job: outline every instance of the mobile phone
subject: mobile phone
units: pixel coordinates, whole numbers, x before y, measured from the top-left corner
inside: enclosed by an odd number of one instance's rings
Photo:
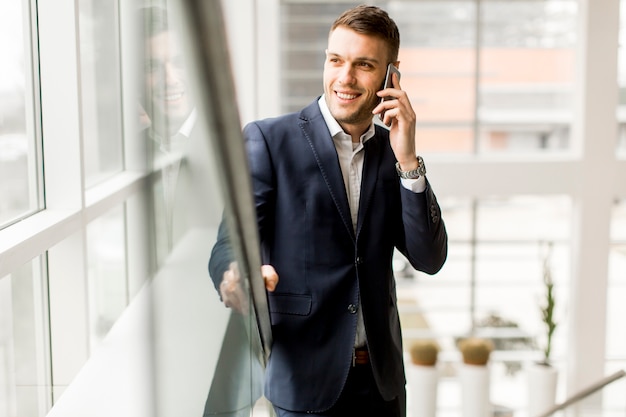
[[[397,74],[398,82],[400,79],[401,73],[394,65],[390,63],[387,68],[386,76],[381,87],[381,90],[389,87],[393,87],[392,77],[394,73]],[[381,99],[381,103],[384,101],[396,99],[393,97],[384,97]],[[380,120],[383,120],[385,111],[379,113]]]
[[[392,79],[393,73],[397,74],[399,82],[401,74],[400,72],[392,63],[388,64],[386,75],[383,83],[381,87],[381,90],[389,87],[393,87]],[[388,100],[395,99],[392,97],[383,97],[382,101],[383,100]]]

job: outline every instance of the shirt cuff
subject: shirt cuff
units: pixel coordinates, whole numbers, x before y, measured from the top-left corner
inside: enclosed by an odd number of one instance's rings
[[[407,179],[401,178],[400,180],[403,187],[415,193],[420,193],[425,191],[426,187],[426,181],[425,176],[421,176],[416,179]]]

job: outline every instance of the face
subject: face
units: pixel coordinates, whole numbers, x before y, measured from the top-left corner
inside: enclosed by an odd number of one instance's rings
[[[384,41],[376,37],[360,34],[346,27],[339,26],[329,36],[328,46],[324,68],[324,86],[325,98],[331,113],[346,132],[352,134],[362,134],[369,126],[372,120],[372,110],[381,100],[376,94],[380,89],[386,73],[388,48]]]
[[[183,64],[183,60],[173,32],[163,32],[151,38],[148,42],[149,58],[145,64],[145,72],[146,90],[151,97],[152,110],[154,117],[164,119],[155,122],[164,122],[169,126],[170,134],[175,133],[190,114],[192,107],[187,88],[187,79]]]

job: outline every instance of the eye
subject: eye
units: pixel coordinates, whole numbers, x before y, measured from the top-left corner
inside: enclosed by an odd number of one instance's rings
[[[163,71],[163,64],[161,61],[153,59],[149,59],[144,62],[144,71],[149,74],[155,74]]]

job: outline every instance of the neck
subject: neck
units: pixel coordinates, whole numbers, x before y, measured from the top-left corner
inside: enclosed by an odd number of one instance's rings
[[[360,138],[363,134],[367,132],[370,126],[371,122],[366,124],[357,124],[359,125],[352,124],[348,124],[340,123],[340,125],[344,131],[351,136],[353,144],[360,142]]]

